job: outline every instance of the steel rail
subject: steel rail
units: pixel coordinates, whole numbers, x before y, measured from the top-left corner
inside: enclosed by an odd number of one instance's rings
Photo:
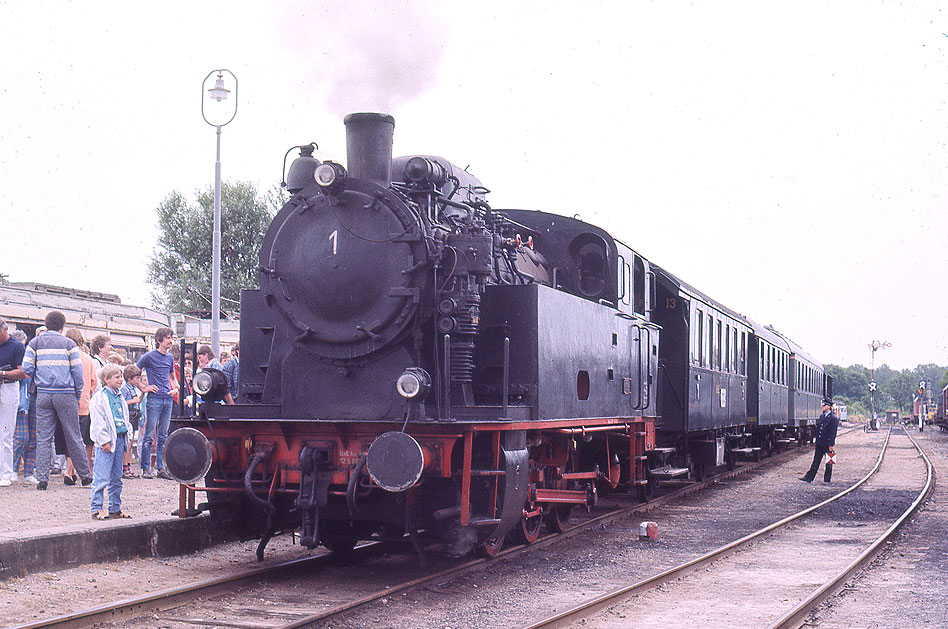
[[[653,499],[647,502],[620,508],[578,523],[559,533],[549,534],[530,544],[523,544],[506,549],[491,558],[478,558],[440,572],[384,589],[336,607],[279,626],[279,629],[296,629],[315,624],[357,609],[384,598],[388,598],[395,594],[410,591],[473,571],[493,562],[512,559],[522,553],[549,546],[560,540],[574,536],[597,524],[603,524],[633,513],[645,512],[727,479],[733,478],[788,457],[796,449],[788,449],[761,461],[749,463],[733,470],[726,471],[700,482],[693,483]]]
[[[679,578],[743,546],[749,542],[779,529],[850,493],[865,483],[880,467],[891,436],[890,428],[874,466],[864,477],[848,488],[827,499],[709,552],[699,557],[642,580],[587,601],[581,604],[527,626],[523,629],[534,629],[542,627],[565,627],[594,615],[634,595],[639,594],[671,580]]]
[[[317,567],[331,560],[332,555],[328,553],[315,556],[296,559],[268,566],[251,569],[212,579],[200,581],[147,594],[143,596],[107,604],[56,617],[50,618],[27,624],[16,625],[10,629],[34,629],[51,627],[62,628],[85,627],[99,623],[115,621],[157,611],[223,590],[231,588],[242,583],[277,574]],[[379,551],[382,544],[377,542],[361,545],[355,551],[368,556]]]
[[[477,558],[455,567],[382,590],[329,610],[283,625],[281,629],[305,626],[358,608],[396,593],[411,590],[474,570],[487,563],[509,559],[522,552],[551,545],[558,540],[571,537],[596,524],[606,523],[632,513],[645,512],[722,481],[742,475],[788,457],[797,452],[798,448],[790,448],[757,462],[750,462],[739,467],[675,490],[646,502],[620,508],[578,523],[559,533],[546,535],[532,544],[510,547],[492,558]],[[184,585],[27,624],[16,625],[11,629],[37,629],[41,627],[72,628],[89,626],[155,612],[252,581],[286,572],[313,568],[329,561],[332,555],[322,554],[238,572],[225,576]],[[371,542],[355,548],[356,554],[370,556],[380,551],[386,546],[378,542]]]
[[[883,546],[918,508],[930,493],[933,488],[934,474],[934,465],[910,433],[902,427],[904,433],[911,441],[925,462],[927,471],[926,483],[914,501],[908,508],[889,528],[852,562],[831,579],[815,590],[795,607],[773,622],[770,629],[780,629],[799,626],[814,608],[841,588],[845,581],[858,570],[867,564],[883,550]]]

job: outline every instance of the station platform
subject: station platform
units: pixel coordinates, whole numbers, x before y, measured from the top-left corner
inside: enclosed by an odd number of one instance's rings
[[[51,475],[47,491],[38,491],[34,485],[18,480],[8,487],[0,487],[0,507],[5,515],[0,520],[0,580],[46,571],[52,571],[98,561],[105,557],[112,559],[126,559],[138,557],[165,557],[192,552],[228,540],[209,526],[210,519],[206,515],[183,519],[171,514],[178,508],[179,486],[175,481],[159,479],[125,479],[122,494],[122,510],[133,517],[129,519],[98,521],[92,519],[90,487],[66,486],[61,475]]]

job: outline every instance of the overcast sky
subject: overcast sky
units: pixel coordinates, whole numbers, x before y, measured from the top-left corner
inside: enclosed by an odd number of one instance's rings
[[[677,2],[295,2],[245,3],[221,2],[0,2],[0,209],[4,220],[1,271],[13,281],[36,281],[115,293],[128,303],[150,304],[145,265],[155,245],[155,208],[174,189],[189,197],[214,183],[215,131],[201,119],[201,82],[212,68],[229,68],[240,79],[237,118],[222,131],[223,179],[250,181],[264,191],[280,181],[283,155],[290,146],[317,141],[319,157],[345,161],[343,116],[350,111],[384,111],[395,116],[395,154],[434,153],[470,169],[491,191],[492,206],[527,208],[579,216],[608,230],[647,257],[725,304],[764,324],[772,324],[826,363],[869,364],[872,339],[892,342],[875,360],[899,369],[922,363],[948,364],[946,211],[948,171],[948,17],[940,2]]]

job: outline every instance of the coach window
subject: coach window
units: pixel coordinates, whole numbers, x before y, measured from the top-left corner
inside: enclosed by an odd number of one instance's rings
[[[631,269],[629,264],[621,254],[617,256],[618,262],[618,297],[621,302],[627,305],[630,305],[630,297]]]
[[[700,309],[696,309],[697,335],[697,341],[696,345],[697,349],[698,364],[702,367],[705,367],[704,344],[704,322],[703,311]]]
[[[715,346],[715,365],[718,371],[722,371],[722,356],[723,352],[722,341],[722,322],[718,319],[716,331],[717,332]]]
[[[639,256],[634,256],[633,262],[634,264],[634,270],[632,275],[633,289],[633,306],[634,312],[645,315],[645,286],[646,278],[644,262]]]
[[[714,369],[716,365],[716,359],[718,348],[716,344],[715,329],[715,321],[713,315],[709,315],[708,319],[709,333],[709,368]]]
[[[730,326],[725,324],[725,329],[723,343],[723,349],[724,357],[723,359],[724,371],[731,371],[730,352],[729,340],[730,334]]]
[[[747,373],[747,332],[741,332],[741,375],[746,377]]]
[[[764,347],[763,342],[759,342],[758,360],[759,364],[760,372],[759,379],[762,381],[766,380],[766,352]]]
[[[735,373],[740,373],[740,359],[739,333],[737,327],[732,327],[732,351],[733,369]]]
[[[770,377],[770,356],[769,349],[765,343],[762,343],[762,364],[764,368],[762,380],[769,381]]]
[[[691,364],[696,364],[698,356],[697,331],[697,318],[696,320],[697,313],[693,308],[690,313],[689,328],[689,340],[690,354],[689,358]]]
[[[709,369],[713,368],[714,362],[713,335],[714,317],[709,313],[707,316],[707,340],[708,362],[708,367]]]

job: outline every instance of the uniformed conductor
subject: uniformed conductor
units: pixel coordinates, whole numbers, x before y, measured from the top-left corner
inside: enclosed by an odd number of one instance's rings
[[[822,413],[818,421],[814,455],[813,461],[808,471],[800,480],[807,482],[812,482],[817,472],[823,456],[828,453],[835,453],[834,449],[839,420],[832,412],[832,400],[824,399],[822,403]],[[828,462],[825,467],[824,478],[824,483],[830,483],[833,465]]]

